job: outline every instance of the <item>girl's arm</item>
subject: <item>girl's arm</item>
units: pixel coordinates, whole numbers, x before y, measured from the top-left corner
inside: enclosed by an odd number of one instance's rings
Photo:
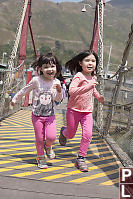
[[[93,90],[93,95],[100,103],[104,104],[104,97],[101,95],[100,94],[96,89],[95,87]]]
[[[11,104],[13,106],[26,94],[30,92],[32,90],[33,90],[35,84],[34,83],[33,79],[28,83],[30,84],[28,84],[19,91],[13,98]]]
[[[72,95],[77,95],[85,93],[91,89],[92,89],[98,84],[95,79],[89,80],[87,84],[83,86],[78,87],[80,86],[79,85],[81,82],[79,77],[77,77],[73,79],[70,85],[69,90],[69,94]]]
[[[59,82],[52,87],[56,90],[55,95],[53,95],[55,101],[60,102],[62,99],[62,88],[60,83]]]

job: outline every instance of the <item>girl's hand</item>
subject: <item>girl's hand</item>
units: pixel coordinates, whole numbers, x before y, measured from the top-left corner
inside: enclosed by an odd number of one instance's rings
[[[15,103],[11,101],[10,105],[11,103],[11,106],[15,106]]]
[[[96,80],[94,83],[94,87],[95,86],[99,84]]]
[[[102,95],[99,100],[100,103],[103,104],[104,104],[104,97]]]
[[[92,81],[93,86],[97,86],[99,83],[95,80]]]
[[[61,93],[62,89],[61,85],[60,84],[56,84],[52,87],[54,88],[58,91],[57,92]]]

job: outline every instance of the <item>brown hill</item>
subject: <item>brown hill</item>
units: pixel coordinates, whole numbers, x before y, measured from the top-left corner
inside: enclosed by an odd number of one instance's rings
[[[55,42],[59,41],[64,48],[71,49],[75,51],[79,51],[89,46],[92,36],[94,16],[94,12],[91,8],[87,7],[87,12],[82,14],[81,10],[84,2],[78,3],[67,2],[58,4],[49,1],[39,0],[32,0],[32,17],[31,21],[34,35],[35,42],[38,49],[43,45],[51,46],[50,47],[55,48]],[[123,7],[115,6],[112,2],[112,5],[108,3],[105,8],[104,13],[104,46],[105,56],[106,58],[109,51],[109,46],[112,42],[112,54],[114,63],[118,63],[121,59],[125,44],[128,38],[128,34],[130,30],[131,23],[133,22],[133,3],[128,7]],[[17,28],[17,25],[20,19],[20,14],[23,4],[23,0],[0,0],[0,22],[1,26],[0,33],[0,45],[9,43],[13,41],[15,37],[15,33]],[[29,37],[28,41],[28,45],[31,45],[31,41]],[[132,64],[133,58],[130,57],[129,59]]]

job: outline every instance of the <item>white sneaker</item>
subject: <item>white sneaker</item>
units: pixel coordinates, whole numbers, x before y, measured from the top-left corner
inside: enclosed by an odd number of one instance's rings
[[[47,169],[48,167],[47,163],[46,165],[46,161],[45,157],[37,157],[37,159],[38,167],[42,169]]]
[[[47,147],[45,146],[44,148],[46,152],[47,157],[50,159],[54,159],[55,157],[55,153],[52,148],[52,145],[51,147]]]

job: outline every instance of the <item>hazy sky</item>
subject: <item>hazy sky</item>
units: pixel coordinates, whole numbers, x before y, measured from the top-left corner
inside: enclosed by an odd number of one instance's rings
[[[51,1],[58,3],[57,2],[59,3],[62,2],[81,2],[83,0],[48,0]],[[106,2],[109,2],[111,0],[106,0]]]
[[[59,3],[62,2],[79,2],[83,0],[48,0],[51,1],[58,3],[57,2]]]

